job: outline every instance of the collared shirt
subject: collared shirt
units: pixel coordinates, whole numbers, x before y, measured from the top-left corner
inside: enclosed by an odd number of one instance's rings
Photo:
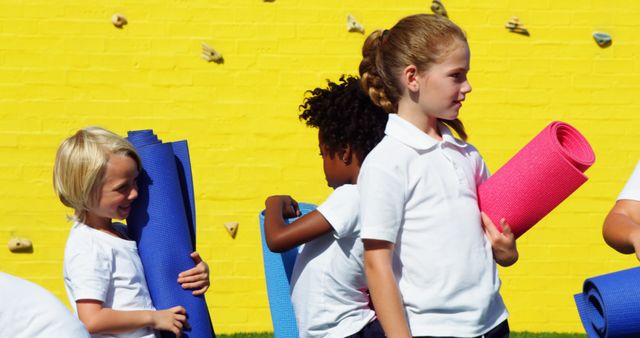
[[[477,186],[488,177],[488,171],[482,157],[473,146],[454,137],[445,125],[439,124],[442,141],[435,140],[407,121],[396,115],[390,115],[385,132],[386,136],[371,152],[364,161],[358,180],[361,199],[360,209],[361,237],[365,239],[376,239],[394,243],[393,270],[403,298],[406,314],[413,336],[478,336],[490,330],[509,316],[499,293],[500,284],[490,242],[485,238],[481,225],[477,199]]]

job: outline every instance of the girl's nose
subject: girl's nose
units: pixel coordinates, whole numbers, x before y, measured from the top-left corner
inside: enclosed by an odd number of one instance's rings
[[[472,91],[472,88],[469,81],[465,81],[465,82],[462,87],[462,92],[466,94]]]

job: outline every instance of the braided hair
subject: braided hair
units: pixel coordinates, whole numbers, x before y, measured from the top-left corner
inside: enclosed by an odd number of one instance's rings
[[[415,65],[419,72],[428,70],[432,64],[439,62],[451,51],[458,41],[466,42],[466,36],[462,29],[448,19],[443,17],[429,14],[418,14],[403,18],[389,30],[377,30],[371,33],[365,41],[362,50],[363,58],[359,66],[362,87],[368,94],[373,102],[389,113],[397,113],[399,100],[403,92],[403,87],[399,80],[399,75],[408,65]],[[439,121],[448,125],[455,130],[462,139],[466,140],[467,136],[462,123],[459,119],[451,120],[445,120],[439,119]]]

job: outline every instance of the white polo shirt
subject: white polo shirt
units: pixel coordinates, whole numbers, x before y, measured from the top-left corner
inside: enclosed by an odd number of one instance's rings
[[[358,216],[359,202],[357,186],[351,185],[343,185],[335,190],[324,203],[320,205],[317,209],[330,224],[334,230],[305,244],[295,263],[291,281],[291,297],[301,338],[338,338],[349,336],[358,332],[375,318],[375,313],[368,305],[369,301],[363,263],[363,245],[359,235]]]
[[[506,319],[509,315],[499,293],[500,283],[490,243],[484,236],[477,199],[477,186],[489,176],[484,160],[473,146],[455,138],[446,126],[439,125],[443,139],[440,143],[397,115],[391,114],[389,118],[383,139],[365,159],[359,175],[361,238],[376,239],[395,243],[393,270],[402,295],[408,322],[413,336],[477,336],[485,333]]]
[[[625,200],[623,199],[631,200],[640,201],[640,162],[638,162],[632,174],[629,178],[620,194],[618,196],[617,200]]]

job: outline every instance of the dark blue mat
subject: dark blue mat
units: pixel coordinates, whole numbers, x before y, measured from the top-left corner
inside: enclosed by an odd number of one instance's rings
[[[594,277],[585,280],[582,293],[576,294],[574,297],[582,323],[588,336],[592,338],[635,338],[640,337],[640,267],[630,269]]]
[[[176,282],[179,273],[195,266],[190,254],[195,249],[195,213],[191,169],[186,141],[170,143],[162,143],[151,130],[141,130],[128,132],[128,139],[134,146],[141,157],[143,168],[138,180],[139,196],[133,203],[131,212],[127,220],[129,235],[137,242],[139,254],[144,267],[146,279],[153,302],[157,309],[164,309],[179,305],[186,307],[191,330],[184,330],[183,337],[194,338],[215,338],[207,306],[203,296],[193,296],[190,290],[185,290]],[[174,335],[163,331],[163,337],[171,337]]]
[[[264,210],[259,214],[265,277],[268,297],[274,333],[274,338],[298,338],[298,331],[290,296],[290,280],[293,269],[299,250],[297,247],[283,253],[275,253],[270,251],[265,240],[264,229]],[[316,205],[304,203],[299,203],[299,209],[303,215],[316,209]],[[295,220],[290,218],[289,222]]]

